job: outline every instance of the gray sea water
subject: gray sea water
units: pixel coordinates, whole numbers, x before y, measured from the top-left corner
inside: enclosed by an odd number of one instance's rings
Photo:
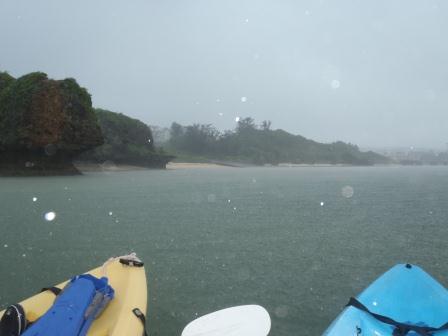
[[[231,168],[103,173],[91,173],[78,177],[0,178],[0,303],[2,307],[36,293],[40,288],[56,283],[100,264],[110,257],[134,251],[146,262],[149,287],[149,335],[178,335],[187,323],[200,315],[229,306],[254,303],[263,305],[270,312],[273,322],[271,336],[320,335],[341,310],[350,296],[355,295],[387,269],[400,262],[409,262],[419,264],[444,284],[448,284],[448,167],[395,167],[339,168]],[[57,216],[52,220],[51,211]]]

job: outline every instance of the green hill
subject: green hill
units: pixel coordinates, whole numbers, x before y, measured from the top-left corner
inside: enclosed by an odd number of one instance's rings
[[[140,121],[121,114],[101,109],[95,109],[95,113],[104,137],[104,144],[90,151],[83,153],[78,159],[84,161],[99,163],[110,161],[120,164],[128,164],[147,167],[164,168],[167,162],[171,160],[173,157],[156,150],[151,130],[147,125]]]
[[[103,140],[100,128],[98,126],[96,116],[92,108],[91,98],[87,90],[79,86],[74,79],[55,80],[49,79],[45,73],[35,72],[16,79],[6,73],[0,73],[0,174],[13,175],[38,175],[73,174],[78,172],[71,163],[73,157],[84,151],[102,144]]]
[[[326,144],[316,142],[305,138],[299,135],[294,135],[282,130],[270,130],[270,122],[265,121],[260,127],[256,126],[252,118],[246,118],[239,121],[236,130],[221,133],[212,126],[195,124],[190,126],[182,126],[174,122],[171,127],[171,138],[167,145],[170,150],[180,156],[193,156],[217,160],[235,161],[260,165],[267,164],[291,163],[296,164],[333,164],[370,165],[390,162],[387,158],[373,152],[361,152],[357,146],[341,142]]]

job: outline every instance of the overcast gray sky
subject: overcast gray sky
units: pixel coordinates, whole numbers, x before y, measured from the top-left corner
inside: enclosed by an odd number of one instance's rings
[[[17,77],[32,71],[44,71],[54,78],[73,77],[92,94],[94,105],[136,117],[149,124],[169,126],[173,120],[182,123],[212,123],[221,129],[234,128],[236,117],[251,116],[260,122],[265,119],[271,120],[274,128],[279,128],[317,140],[326,142],[341,140],[372,147],[405,146],[444,148],[448,140],[448,45],[445,40],[448,29],[448,2],[428,0],[320,0],[309,1],[289,0],[101,0],[0,0],[0,68]]]

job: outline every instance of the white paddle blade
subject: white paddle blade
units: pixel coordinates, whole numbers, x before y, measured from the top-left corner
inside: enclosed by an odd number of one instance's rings
[[[225,309],[205,315],[189,323],[182,332],[182,336],[267,336],[271,327],[271,322],[269,314],[263,307],[256,305],[245,305],[243,306],[238,306]]]

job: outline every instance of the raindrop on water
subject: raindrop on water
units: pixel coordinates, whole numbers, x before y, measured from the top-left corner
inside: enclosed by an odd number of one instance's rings
[[[45,220],[49,221],[53,221],[56,217],[56,213],[52,211],[45,213],[44,217],[45,219]]]

